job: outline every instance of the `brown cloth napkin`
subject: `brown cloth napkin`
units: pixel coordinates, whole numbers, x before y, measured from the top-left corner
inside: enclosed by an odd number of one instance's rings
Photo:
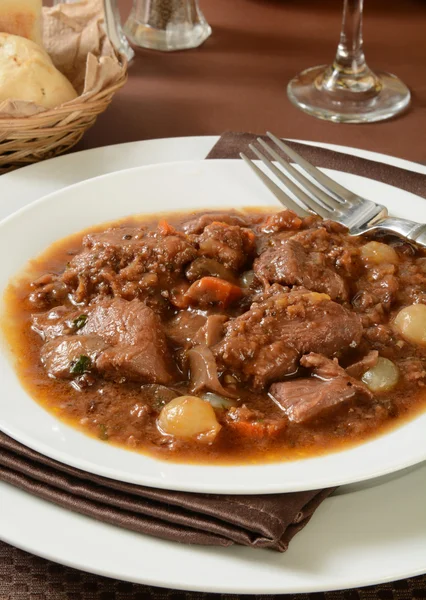
[[[181,543],[226,546],[234,544],[285,551],[291,538],[306,525],[316,509],[332,490],[300,492],[296,493],[251,496],[211,495],[168,491],[134,485],[108,479],[78,470],[46,457],[22,445],[0,432],[0,480],[13,485],[39,497],[69,509],[105,522],[138,532]]]
[[[227,546],[235,544],[285,551],[292,537],[305,526],[319,505],[334,490],[311,491],[286,494],[247,496],[193,494],[142,487],[111,480],[87,473],[54,461],[23,446],[0,432],[0,480],[16,486],[35,495],[69,509],[105,522],[138,532],[182,543]],[[294,148],[315,164],[366,176],[395,185],[406,190],[425,196],[424,176],[401,169],[323,149],[292,143]],[[257,137],[251,134],[227,133],[220,139],[207,158],[238,158],[240,150],[250,154],[247,145]]]

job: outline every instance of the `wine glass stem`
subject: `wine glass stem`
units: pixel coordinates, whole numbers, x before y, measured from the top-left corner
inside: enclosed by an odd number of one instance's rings
[[[340,39],[334,63],[325,73],[321,86],[332,92],[355,92],[367,94],[379,92],[380,86],[380,81],[369,68],[366,62],[363,50],[362,23],[363,11],[363,0],[344,0],[343,17]]]
[[[354,73],[358,73],[364,70],[366,66],[363,50],[362,27],[363,0],[344,0],[343,18],[340,39],[335,60],[335,66],[343,71],[350,70]]]

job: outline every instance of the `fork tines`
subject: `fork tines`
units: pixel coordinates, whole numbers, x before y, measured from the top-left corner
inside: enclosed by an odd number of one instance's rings
[[[253,144],[248,145],[250,149],[285,187],[292,194],[293,198],[284,192],[281,187],[276,184],[256,165],[241,152],[240,156],[255,170],[256,173],[280,201],[285,206],[295,212],[300,216],[307,216],[309,210],[327,219],[333,219],[339,211],[354,200],[355,195],[338,184],[309,163],[293,150],[288,145],[268,131],[267,136],[288,158],[296,163],[303,171],[298,170],[284,158],[269,144],[259,137],[256,141],[281,168],[277,167],[260,149]]]

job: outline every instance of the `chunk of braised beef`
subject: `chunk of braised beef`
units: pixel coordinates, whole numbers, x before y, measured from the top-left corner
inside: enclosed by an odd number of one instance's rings
[[[401,304],[422,303],[426,303],[426,287],[425,283],[426,267],[426,257],[421,257],[412,262],[406,261],[401,261],[398,266],[398,277],[400,284],[397,296],[397,301]]]
[[[320,222],[320,218],[312,215],[302,218],[292,211],[288,209],[287,210],[281,211],[273,215],[266,217],[261,227],[261,231],[266,234],[277,233],[284,231],[296,231],[310,227],[312,227],[315,223]]]
[[[350,365],[345,369],[347,374],[354,378],[359,379],[363,376],[365,372],[376,366],[378,360],[379,354],[377,350],[372,350],[363,357],[361,359]]]
[[[254,263],[254,271],[257,277],[266,284],[275,283],[286,285],[300,285],[312,291],[322,292],[326,293],[333,299],[344,301],[348,299],[348,291],[344,279],[328,266],[324,254],[317,252],[309,252],[299,243],[291,238],[277,247],[263,252]]]
[[[265,288],[264,288],[253,296],[252,303],[260,304],[264,302],[273,296],[281,294],[288,293],[291,291],[299,291],[308,292],[309,290],[302,288],[298,286],[291,288],[287,286],[283,286],[277,283],[275,283]]]
[[[321,221],[321,226],[314,228],[308,228],[301,231],[292,236],[293,240],[299,243],[308,251],[317,252],[321,252],[326,254],[336,248],[339,244],[335,242],[341,241],[335,238],[323,225]]]
[[[212,258],[198,257],[188,266],[185,272],[186,278],[190,281],[194,281],[205,276],[209,276],[218,277],[235,283],[236,279],[233,271],[227,268],[220,262]]]
[[[216,222],[243,227],[247,227],[259,220],[259,217],[252,217],[248,215],[244,215],[235,213],[222,213],[218,212],[195,217],[185,222],[182,227],[185,233],[190,234],[197,234],[202,233],[206,226]]]
[[[110,345],[96,360],[96,367],[105,377],[114,379],[124,377],[130,380],[151,383],[168,384],[177,379],[177,371],[167,344],[165,332],[158,316],[147,306],[139,300],[128,301],[118,298],[111,300],[101,301],[93,306],[89,312],[87,321],[82,330],[83,335],[89,333],[97,335]]]
[[[144,345],[135,346],[119,344],[108,348],[97,358],[96,365],[97,370],[101,373],[104,378],[116,381],[121,381],[126,380],[140,382],[150,382],[164,384],[168,384],[177,380],[176,371],[175,367],[171,365],[171,361],[166,361],[164,357],[158,352],[154,355],[150,354],[154,346],[148,342]]]
[[[303,367],[313,369],[313,375],[308,378],[303,377],[289,381],[271,384],[270,394],[290,420],[295,423],[305,423],[328,414],[334,409],[357,399],[368,400],[372,399],[372,394],[364,384],[348,375],[339,365],[336,359],[332,360],[318,354],[312,353],[303,357],[300,362]]]
[[[66,284],[62,281],[61,276],[54,274],[46,274],[33,282],[31,286],[33,290],[28,298],[30,305],[37,309],[46,309],[50,307],[62,304],[67,297],[70,290]]]
[[[113,227],[101,232],[88,233],[83,240],[83,246],[89,249],[100,250],[107,248],[114,250],[122,255],[131,258],[142,242],[146,234],[146,228],[137,226],[125,226],[121,227]]]
[[[203,232],[198,236],[197,240],[200,252],[203,256],[216,259],[226,267],[238,271],[242,269],[254,255],[256,251],[256,240],[255,235],[251,229],[241,227],[218,222],[214,222],[204,228]]]
[[[325,379],[331,379],[345,374],[345,370],[339,365],[337,358],[331,359],[321,353],[311,352],[301,357],[300,361],[301,367],[313,369],[313,374],[318,377]]]
[[[389,325],[385,324],[376,324],[378,325],[373,325],[366,328],[363,335],[366,341],[374,348],[380,351],[384,348],[389,346],[393,346],[396,341],[394,333],[392,329]]]
[[[182,275],[184,267],[197,257],[197,249],[180,233],[147,232],[138,228],[114,228],[99,234],[90,234],[84,238],[82,252],[73,257],[62,276],[63,282],[72,289],[74,301],[78,303],[87,302],[97,295],[110,295],[132,299],[136,297],[143,298],[152,294],[153,288],[166,288]]]
[[[318,252],[324,254],[331,266],[335,268],[337,273],[342,276],[350,279],[358,276],[361,264],[359,247],[361,242],[356,238],[348,238],[346,234],[346,228],[336,223],[329,221],[316,221],[315,227],[302,230],[293,235],[291,239],[301,244],[308,253]]]
[[[392,304],[396,299],[399,288],[399,283],[396,271],[396,266],[392,264],[380,264],[371,268],[367,268],[363,276],[358,278],[354,285],[357,292],[356,297],[356,302],[352,301],[355,309],[361,307],[362,312],[379,304],[387,311],[390,310]]]
[[[116,379],[126,378],[133,381],[168,384],[178,377],[177,371],[167,344],[165,334],[158,316],[148,307],[138,300],[128,301],[119,299],[101,301],[87,309],[83,320],[80,315],[71,322],[72,329],[59,328],[57,323],[54,329],[44,327],[44,335],[53,338],[42,347],[42,361],[50,375],[60,378],[71,378],[82,374],[87,370],[94,370],[105,378]],[[63,318],[66,324],[70,324],[69,320]]]
[[[408,357],[397,362],[400,373],[408,383],[416,383],[421,386],[424,386],[426,381],[426,364],[420,358],[412,357]]]
[[[353,308],[360,316],[364,327],[366,331],[366,339],[373,339],[369,336],[374,335],[374,327],[382,325],[387,328],[386,324],[389,320],[389,314],[394,304],[398,301],[400,286],[401,284],[395,271],[395,266],[390,264],[384,264],[366,270],[362,276],[358,277],[354,284],[356,292],[351,301]],[[381,332],[383,328],[376,330]]]
[[[275,233],[283,231],[296,231],[301,229],[304,220],[291,210],[286,210],[267,217],[261,227],[261,231],[266,234]]]
[[[347,227],[342,224],[337,222],[337,221],[330,220],[324,219],[326,220],[320,220],[317,222],[317,226],[320,226],[326,229],[329,233],[338,234],[347,234],[349,230],[348,229]]]
[[[96,368],[96,361],[99,355],[107,348],[107,344],[97,335],[73,335],[56,337],[45,343],[41,350],[41,361],[50,376],[61,379],[72,379],[79,375]]]
[[[300,356],[309,352],[321,352],[327,356],[334,356],[348,347],[356,347],[361,340],[362,328],[359,317],[340,305],[330,300],[330,296],[304,290],[299,290],[286,293],[276,294],[260,303],[254,303],[247,312],[225,324],[225,335],[223,340],[212,349],[219,361],[229,370],[236,373],[240,378],[250,381],[254,387],[261,388],[270,382],[296,372]]]
[[[83,323],[86,316],[83,311],[74,307],[61,305],[49,311],[41,313],[36,313],[31,315],[32,329],[44,340],[48,340],[53,339],[59,336],[75,333],[82,327],[78,326]]]

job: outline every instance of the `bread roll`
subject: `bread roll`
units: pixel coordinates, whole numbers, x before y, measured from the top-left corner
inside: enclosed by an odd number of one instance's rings
[[[42,45],[42,0],[0,0],[0,32],[3,32],[24,37]]]
[[[46,108],[52,108],[77,97],[77,93],[67,78],[56,69],[49,56],[40,46],[25,38],[4,33],[0,33],[0,102],[7,100],[21,100],[35,103]]]

